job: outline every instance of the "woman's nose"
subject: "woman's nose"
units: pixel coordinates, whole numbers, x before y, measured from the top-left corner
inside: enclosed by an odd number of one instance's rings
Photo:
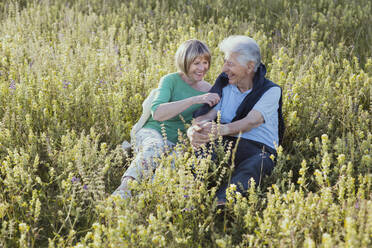
[[[200,64],[199,67],[200,70],[204,70],[208,68],[208,66],[203,64]]]

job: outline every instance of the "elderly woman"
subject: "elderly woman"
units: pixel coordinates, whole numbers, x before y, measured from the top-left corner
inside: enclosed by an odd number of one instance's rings
[[[210,92],[218,93],[222,100],[215,106],[205,105],[195,113],[196,120],[187,132],[192,145],[196,148],[210,141],[210,133],[214,131],[214,137],[222,136],[225,144],[231,142],[235,145],[239,136],[240,138],[235,156],[234,167],[230,182],[224,182],[216,194],[219,204],[223,205],[226,200],[226,190],[229,184],[235,184],[240,192],[244,194],[248,190],[250,178],[254,179],[258,186],[263,176],[270,173],[275,165],[271,155],[276,155],[276,145],[280,144],[284,131],[284,125],[282,113],[281,88],[269,80],[265,78],[266,68],[261,62],[261,58],[259,46],[253,39],[246,36],[231,36],[220,43],[220,49],[225,53],[225,61],[220,75]],[[221,125],[217,128],[214,122],[219,111],[221,115]]]
[[[161,78],[156,94],[151,105],[151,115],[143,127],[135,135],[134,145],[137,154],[127,170],[123,175],[121,185],[117,188],[113,194],[117,194],[124,198],[131,196],[128,186],[128,180],[140,180],[145,176],[150,175],[156,168],[155,157],[159,157],[164,150],[164,146],[172,147],[178,142],[178,131],[185,133],[185,122],[190,123],[192,119],[192,113],[204,103],[212,106],[218,103],[220,99],[217,93],[206,93],[210,90],[211,85],[203,79],[210,67],[211,55],[207,46],[202,42],[195,39],[184,42],[178,49],[175,56],[175,63],[179,71],[174,73],[169,74]],[[162,135],[162,126],[164,127],[166,135],[166,141]]]

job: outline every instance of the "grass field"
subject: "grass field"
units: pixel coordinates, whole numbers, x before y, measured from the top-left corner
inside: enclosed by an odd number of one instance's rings
[[[164,0],[88,0],[2,0],[0,4],[0,247],[372,247],[372,161],[371,157],[372,19],[372,2],[368,0],[188,0],[184,1]],[[231,34],[249,35],[259,43],[269,78],[283,88],[283,110],[287,129],[274,172],[257,187],[252,187],[247,197],[230,193],[226,210],[217,210],[214,198],[216,186],[210,187],[210,182],[219,182],[229,176],[229,169],[217,170],[218,165],[207,159],[196,159],[186,138],[177,147],[182,156],[165,155],[159,161],[160,167],[153,181],[133,185],[138,194],[129,201],[109,196],[120,183],[120,178],[133,157],[121,150],[120,145],[123,140],[129,140],[130,129],[140,116],[142,102],[163,76],[176,70],[173,60],[177,47],[187,39],[196,38],[206,42],[212,51],[212,64],[206,80],[212,83],[221,70],[223,55],[218,48],[218,43]],[[194,163],[199,180],[195,180],[189,169]],[[177,169],[171,169],[172,159]]]

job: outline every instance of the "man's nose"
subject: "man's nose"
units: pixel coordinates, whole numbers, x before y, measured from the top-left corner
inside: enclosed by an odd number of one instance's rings
[[[227,63],[225,62],[222,67],[222,72],[227,72],[228,68],[229,67],[225,64]]]

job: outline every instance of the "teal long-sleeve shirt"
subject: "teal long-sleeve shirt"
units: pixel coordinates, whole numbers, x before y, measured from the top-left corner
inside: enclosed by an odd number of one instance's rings
[[[185,99],[191,97],[208,93],[196,90],[193,88],[183,80],[178,72],[167,75],[161,78],[158,89],[151,106],[151,115],[148,120],[143,127],[148,128],[154,129],[161,133],[161,125],[163,122],[166,131],[167,139],[173,143],[177,143],[178,139],[178,129],[184,134],[186,130],[185,123],[191,123],[192,117],[192,113],[197,109],[203,105],[201,104],[194,104],[178,115],[168,120],[160,122],[153,119],[153,114],[160,104],[164,103],[173,102]],[[180,114],[185,122],[180,118]]]

